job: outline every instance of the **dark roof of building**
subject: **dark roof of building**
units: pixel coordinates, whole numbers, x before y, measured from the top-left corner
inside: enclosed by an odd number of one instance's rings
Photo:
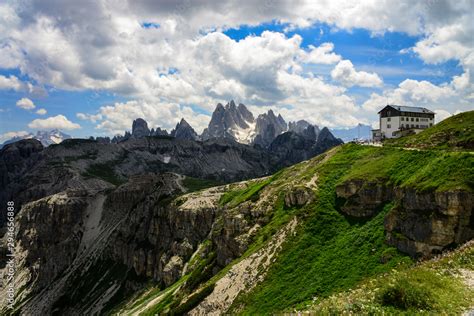
[[[403,112],[422,113],[435,114],[434,112],[428,109],[421,107],[404,106],[394,105],[388,105],[385,107],[389,106],[399,111]],[[382,110],[378,112],[379,114]]]

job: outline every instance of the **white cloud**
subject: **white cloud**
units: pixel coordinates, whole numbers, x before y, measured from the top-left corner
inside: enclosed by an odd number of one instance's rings
[[[100,114],[104,118],[97,126],[98,129],[102,129],[114,134],[120,133],[121,135],[125,131],[131,129],[133,120],[137,118],[142,118],[146,120],[150,129],[159,127],[168,129],[169,132],[178,123],[180,119],[184,117],[193,128],[200,134],[210,120],[210,116],[194,112],[190,107],[169,103],[152,103],[141,100],[134,100],[123,103],[116,103],[113,105],[104,106],[100,108]]]
[[[11,132],[7,132],[3,134],[0,135],[0,143],[6,142],[5,141],[15,137],[22,137],[28,135],[29,133],[25,131],[13,131]]]
[[[433,111],[436,113],[435,118],[436,123],[437,123],[453,115],[449,112],[445,110],[439,109]]]
[[[100,114],[92,114],[78,113],[77,112],[76,117],[82,120],[87,120],[93,123],[95,123],[98,121],[102,120],[102,115]]]
[[[0,89],[5,90],[9,90],[20,91],[23,89],[23,85],[21,81],[15,76],[11,75],[8,77],[6,77],[2,75],[0,75]]]
[[[36,112],[38,115],[45,115],[47,112],[47,110],[43,108],[38,109]]]
[[[33,101],[27,98],[22,98],[16,102],[16,106],[17,106],[23,109],[30,110],[35,108]]]
[[[71,130],[80,128],[80,125],[72,122],[68,120],[65,116],[61,115],[56,115],[58,116],[51,117],[44,119],[36,119],[29,123],[28,126],[29,128],[43,130],[57,129],[66,130]]]
[[[6,76],[0,75],[0,90],[12,90],[18,92],[24,92],[39,95],[45,95],[45,91],[43,88],[35,86],[29,82],[24,82],[19,79],[13,75]],[[2,56],[1,51],[0,52],[0,56]],[[2,68],[1,66],[0,64],[0,68]],[[1,38],[0,43],[1,45]]]
[[[309,44],[310,52],[303,57],[303,61],[308,63],[321,64],[333,64],[341,60],[341,56],[333,52],[334,47],[334,43],[324,43],[317,47]]]
[[[472,102],[467,94],[471,91],[465,88],[468,84],[467,73],[460,76],[455,76],[450,83],[444,83],[440,85],[435,85],[427,81],[420,81],[409,79],[404,80],[396,88],[390,89],[386,89],[382,94],[372,93],[369,99],[364,102],[361,107],[361,114],[370,117],[375,118],[378,111],[388,104],[393,104],[413,106],[422,106],[432,110],[436,113],[435,120],[439,121],[454,113],[472,110]]]
[[[351,61],[347,60],[343,60],[338,63],[331,73],[331,77],[335,80],[341,82],[344,86],[349,87],[353,86],[372,87],[378,87],[382,86],[383,82],[381,78],[375,73],[370,73],[362,71],[356,71]]]
[[[216,2],[211,0],[178,2],[160,1],[128,2],[91,1],[87,2],[56,2],[33,0],[27,4],[10,2],[0,5],[0,67],[18,69],[39,86],[45,85],[68,90],[102,90],[125,96],[139,104],[137,113],[157,112],[152,121],[157,125],[172,125],[159,118],[158,112],[174,123],[185,111],[187,103],[208,111],[212,110],[217,102],[224,102],[232,97],[252,106],[273,106],[283,109],[290,119],[309,117],[319,124],[350,124],[358,120],[371,118],[365,109],[376,105],[369,105],[388,98],[415,103],[447,103],[439,108],[452,111],[456,101],[463,110],[474,95],[470,73],[474,73],[474,58],[472,42],[473,13],[471,0],[418,2],[388,0],[381,4],[376,1],[265,1],[258,3],[249,0]],[[364,105],[360,114],[353,98],[347,95],[345,88],[354,85],[366,87],[380,87],[384,83],[376,73],[355,70],[353,65],[334,52],[334,45],[329,42],[303,49],[301,36],[269,32],[235,41],[224,34],[222,30],[243,25],[255,25],[272,21],[288,24],[287,30],[310,26],[317,22],[327,23],[333,30],[361,28],[371,31],[374,35],[389,31],[401,31],[420,38],[411,51],[428,63],[438,63],[453,59],[458,60],[465,73],[457,77],[447,86],[408,81],[393,89],[388,88],[380,94],[375,93]],[[78,118],[96,122],[106,130],[122,130],[126,124],[124,120],[100,109],[98,114],[77,114]],[[0,89],[31,93],[40,88],[13,76],[0,76]],[[315,76],[306,69],[338,63],[333,75],[344,87],[339,87]],[[123,108],[116,103],[111,108],[126,112],[127,128],[133,115],[132,102]],[[142,28],[143,21],[160,24],[158,28]],[[202,121],[192,125],[201,129]]]

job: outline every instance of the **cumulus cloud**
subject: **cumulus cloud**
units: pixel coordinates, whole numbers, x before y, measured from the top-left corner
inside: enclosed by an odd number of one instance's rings
[[[45,115],[47,112],[47,110],[43,108],[41,108],[37,110],[36,113],[36,114],[41,115]]]
[[[44,119],[36,119],[29,123],[28,126],[29,128],[43,130],[57,129],[66,130],[71,130],[80,128],[80,125],[72,122],[67,119],[64,115],[59,115],[51,117]]]
[[[286,112],[290,119],[309,117],[329,124],[349,124],[370,117],[358,114],[358,107],[345,88],[355,85],[366,87],[382,87],[383,81],[377,74],[356,70],[353,64],[334,52],[334,44],[328,43],[303,48],[301,36],[268,31],[236,41],[225,35],[222,30],[273,21],[287,25],[287,30],[308,27],[318,22],[327,23],[331,28],[348,30],[362,28],[371,31],[374,36],[389,31],[405,32],[420,39],[410,50],[428,63],[441,63],[447,60],[457,59],[465,71],[449,87],[410,82],[374,95],[362,107],[363,112],[377,98],[385,99],[389,96],[410,102],[442,102],[447,91],[450,102],[443,108],[454,107],[452,99],[461,97],[460,106],[449,110],[465,109],[464,101],[474,98],[470,73],[474,73],[474,57],[472,43],[472,4],[470,0],[413,2],[409,1],[385,1],[383,6],[376,1],[274,1],[220,1],[203,0],[197,4],[191,1],[176,2],[164,1],[117,2],[103,1],[60,2],[49,0],[32,0],[27,3],[11,2],[0,4],[0,68],[17,68],[37,85],[76,91],[88,89],[109,91],[124,96],[140,105],[127,103],[108,105],[113,108],[127,113],[127,127],[133,112],[129,107],[137,106],[140,114],[152,110],[173,121],[183,114],[190,104],[206,112],[212,110],[217,102],[224,102],[232,97],[257,108],[271,105]],[[106,130],[124,129],[125,121],[100,108],[99,113],[92,114],[78,113],[77,118],[96,122]],[[0,76],[0,88],[30,93],[38,87],[13,76]],[[333,85],[305,70],[305,64],[336,65]],[[155,27],[144,28],[145,22],[154,23]],[[157,115],[154,124],[165,124]],[[424,92],[429,90],[435,93],[433,97]],[[197,128],[201,128],[203,122],[196,122]]]
[[[101,114],[90,114],[82,113],[78,113],[77,112],[76,117],[82,120],[87,120],[93,123],[95,123],[103,118]]]
[[[38,95],[46,95],[45,89],[41,87],[35,86],[29,82],[22,81],[13,75],[6,76],[0,75],[0,90],[10,90],[18,92],[23,92]],[[2,42],[0,38],[0,45]],[[0,56],[2,56],[0,50]],[[0,68],[2,68],[1,66],[0,64]]]
[[[100,115],[104,118],[97,126],[98,129],[103,129],[114,134],[122,134],[126,130],[130,130],[134,119],[139,118],[143,118],[147,121],[149,128],[161,127],[170,130],[178,123],[180,119],[184,117],[199,134],[200,134],[210,120],[210,116],[203,114],[197,113],[189,107],[171,103],[152,103],[141,100],[135,100],[122,103],[116,103],[112,105],[104,106],[100,108]]]
[[[26,110],[30,110],[35,108],[35,105],[32,100],[31,100],[27,98],[22,98],[16,102],[16,106],[20,107],[21,108]]]
[[[23,83],[15,76],[11,75],[7,77],[2,75],[0,75],[0,89],[4,90],[8,90],[21,91],[24,87]]]
[[[331,77],[335,80],[341,82],[344,86],[349,87],[353,86],[372,87],[378,87],[382,86],[383,82],[381,78],[375,73],[370,73],[362,71],[356,71],[351,61],[347,60],[344,60],[339,62],[336,66],[331,72]]]
[[[303,61],[308,63],[321,64],[333,64],[341,60],[341,56],[333,52],[334,48],[334,43],[324,43],[317,47],[313,45],[309,45],[310,52],[303,57]]]
[[[421,106],[433,109],[436,114],[435,119],[439,121],[455,113],[472,110],[472,100],[466,95],[470,90],[463,89],[467,84],[468,79],[464,74],[461,76],[455,76],[451,82],[439,85],[435,85],[427,81],[420,81],[409,79],[404,80],[396,87],[392,89],[387,89],[380,94],[376,93],[372,93],[369,99],[364,102],[361,107],[361,112],[367,117],[375,118],[377,112],[387,104],[393,104],[415,106]]]

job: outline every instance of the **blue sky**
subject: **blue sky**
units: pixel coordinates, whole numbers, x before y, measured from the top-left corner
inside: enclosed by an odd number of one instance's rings
[[[469,34],[471,13],[456,7],[449,9],[414,5],[409,12],[399,11],[406,7],[395,1],[387,3],[387,8],[372,7],[367,3],[354,2],[350,7],[342,1],[324,9],[332,14],[320,14],[311,1],[288,10],[286,2],[276,3],[262,11],[246,3],[228,2],[221,7],[205,2],[199,7],[183,7],[177,16],[176,8],[161,6],[162,10],[131,8],[119,13],[117,7],[99,6],[76,12],[71,3],[63,3],[56,8],[34,0],[30,12],[17,13],[15,4],[1,4],[0,8],[9,18],[0,21],[0,30],[9,30],[0,35],[0,135],[23,131],[34,132],[37,128],[62,127],[72,136],[111,135],[130,128],[131,121],[137,116],[143,116],[154,127],[172,128],[183,115],[199,132],[205,127],[217,102],[226,102],[231,98],[246,104],[257,113],[273,108],[290,120],[307,119],[316,124],[337,127],[353,126],[359,122],[371,124],[376,121],[375,110],[386,102],[426,106],[438,111],[441,117],[473,108],[471,68],[472,41],[464,42],[462,34],[445,35],[460,24],[462,33]],[[375,12],[361,20],[352,17],[356,10]],[[20,105],[22,97],[31,100],[34,106]],[[74,13],[61,19],[62,11]],[[46,109],[46,114],[36,114],[37,109]],[[210,22],[209,12],[217,13]],[[446,18],[439,20],[439,9]],[[138,10],[128,16],[127,10]],[[313,52],[319,57],[310,59]]]

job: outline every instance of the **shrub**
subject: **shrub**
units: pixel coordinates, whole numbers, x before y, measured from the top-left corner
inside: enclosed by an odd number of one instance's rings
[[[414,281],[404,277],[387,286],[381,291],[381,295],[382,305],[391,306],[401,309],[405,309],[405,310],[414,308],[423,309],[432,309],[435,300],[432,291],[421,284],[413,282]]]

